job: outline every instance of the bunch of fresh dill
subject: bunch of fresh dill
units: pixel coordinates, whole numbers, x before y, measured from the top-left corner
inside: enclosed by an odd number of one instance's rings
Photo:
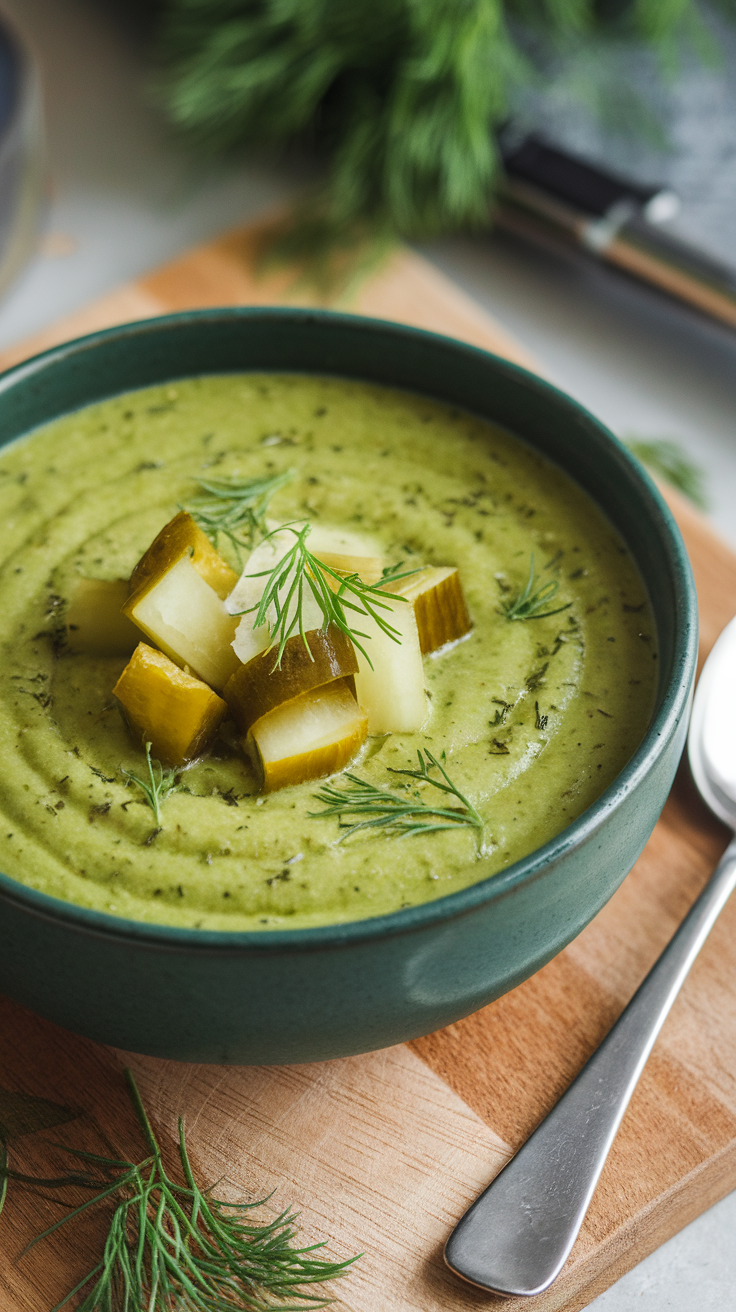
[[[334,1264],[316,1253],[323,1244],[295,1248],[294,1214],[288,1210],[261,1225],[251,1219],[251,1212],[268,1200],[236,1204],[217,1199],[209,1188],[202,1190],[195,1179],[187,1150],[183,1122],[179,1121],[178,1151],[183,1181],[178,1183],[169,1174],[131,1072],[126,1070],[129,1092],[147,1147],[147,1156],[138,1163],[58,1145],[54,1146],[73,1158],[76,1168],[65,1176],[47,1180],[25,1175],[9,1166],[7,1151],[0,1138],[0,1212],[6,1200],[8,1182],[28,1186],[66,1205],[68,1189],[91,1190],[91,1198],[68,1211],[31,1243],[30,1248],[96,1205],[113,1205],[107,1237],[100,1260],[53,1310],[59,1312],[77,1297],[77,1312],[207,1312],[296,1312],[322,1308],[333,1301],[309,1289],[343,1274],[356,1258]]]
[[[701,22],[694,0],[164,0],[158,27],[159,91],[171,123],[208,151],[243,147],[274,151],[299,142],[327,161],[327,181],[310,219],[337,240],[367,222],[373,230],[422,237],[446,230],[486,225],[498,162],[493,130],[507,118],[520,88],[539,77],[533,62],[535,37],[558,46],[605,32],[671,48],[685,35],[692,36]]]

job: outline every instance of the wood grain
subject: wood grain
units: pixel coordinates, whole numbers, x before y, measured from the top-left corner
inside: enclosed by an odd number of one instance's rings
[[[40,1096],[56,1105],[71,1118],[44,1133],[33,1133],[30,1124],[24,1133],[11,1133],[4,1127],[11,1167],[36,1175],[64,1174],[69,1168],[68,1158],[48,1147],[49,1142],[61,1142],[90,1151],[107,1153],[106,1134],[119,1151],[143,1158],[142,1144],[122,1076],[122,1069],[114,1054],[48,1023],[6,999],[0,999],[0,1090]],[[105,1235],[105,1216],[91,1215],[24,1254],[24,1249],[36,1235],[61,1218],[64,1208],[18,1185],[10,1184],[5,1208],[0,1219],[0,1306],[3,1312],[48,1312],[98,1260]],[[78,1205],[88,1196],[80,1191],[73,1201]]]
[[[407,1047],[396,1047],[359,1058],[287,1068],[223,1068],[166,1063],[138,1057],[127,1057],[158,1124],[172,1133],[183,1110],[195,1146],[205,1134],[207,1171],[224,1177],[236,1193],[262,1194],[279,1181],[278,1199],[292,1202],[308,1224],[309,1241],[327,1240],[331,1254],[344,1256],[361,1250],[364,1255],[338,1294],[350,1312],[374,1312],[379,1289],[381,1311],[458,1312],[468,1303],[442,1262],[441,1247],[454,1220],[509,1158],[508,1146]]]
[[[276,1189],[271,1207],[297,1206],[306,1243],[326,1239],[334,1256],[365,1255],[338,1289],[344,1312],[419,1312],[504,1307],[510,1312],[530,1307],[528,1300],[500,1300],[464,1286],[446,1274],[441,1247],[453,1222],[555,1101],[611,1025],[698,892],[727,842],[726,831],[706,812],[683,768],[651,841],[623,887],[577,940],[537,975],[490,1007],[412,1045],[339,1062],[291,1068],[222,1068],[179,1064],[114,1054],[56,1028],[6,1001],[0,1012],[0,1087],[35,1094],[81,1114],[54,1130],[53,1138],[92,1145],[103,1131],[131,1152],[137,1138],[120,1073],[122,1060],[130,1061],[163,1136],[171,1141],[177,1116],[185,1115],[193,1156],[202,1176],[251,1199]],[[574,1312],[736,1184],[736,903],[724,912],[662,1033],[614,1147],[578,1243],[557,1284],[530,1304],[538,1312]],[[227,235],[121,290],[1,357],[3,367],[82,332],[175,309],[298,300],[289,271],[260,277],[255,268],[264,227]],[[100,1240],[100,1223],[91,1218],[71,1235],[61,1234],[19,1259],[24,1243],[56,1215],[52,1206],[15,1188],[0,1225],[0,1282],[3,1312],[43,1312],[81,1276]],[[438,272],[410,251],[397,251],[364,287],[353,309],[453,334],[531,366],[526,352]],[[701,658],[736,610],[736,558],[680,497],[667,493],[693,560],[701,611]],[[10,1144],[19,1161],[38,1168],[45,1159],[44,1136],[29,1133]]]

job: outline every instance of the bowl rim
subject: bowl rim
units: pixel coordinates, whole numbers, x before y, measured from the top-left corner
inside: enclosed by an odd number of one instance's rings
[[[673,515],[648,473],[615,435],[585,407],[544,378],[500,355],[450,336],[380,318],[322,309],[283,306],[231,306],[182,311],[128,322],[78,337],[43,351],[0,374],[0,401],[14,386],[43,373],[45,369],[112,340],[187,325],[256,318],[341,322],[347,332],[359,326],[364,332],[386,334],[416,342],[432,340],[447,350],[479,361],[490,359],[496,369],[564,405],[600,437],[638,483],[651,517],[668,552],[677,603],[670,680],[657,694],[659,705],[638,748],[613,781],[584,812],[550,840],[506,868],[467,887],[411,907],[360,920],[296,929],[228,930],[196,929],[135,920],[80,906],[32,888],[0,871],[0,899],[19,905],[39,919],[60,922],[94,937],[111,938],[173,952],[261,955],[324,951],[422,931],[442,921],[453,921],[512,893],[521,884],[534,882],[571,849],[589,842],[644,778],[673,735],[691,696],[698,651],[698,616],[696,592],[689,557]],[[195,375],[190,373],[162,378],[161,383]],[[34,428],[2,446],[27,438]],[[358,378],[358,374],[333,374],[328,376]],[[75,408],[100,403],[98,397]]]

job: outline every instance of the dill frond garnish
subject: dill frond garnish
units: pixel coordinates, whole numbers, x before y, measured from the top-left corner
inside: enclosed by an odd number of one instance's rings
[[[523,620],[540,619],[560,613],[570,607],[572,603],[568,603],[550,610],[543,609],[557,594],[559,587],[557,580],[551,579],[544,583],[535,578],[535,558],[532,552],[528,579],[522,590],[514,598],[501,600],[499,610],[509,620]]]
[[[178,773],[175,769],[165,770],[160,762],[151,758],[152,742],[146,742],[145,748],[148,771],[148,780],[143,779],[133,772],[121,767],[121,773],[142,791],[155,816],[157,828],[162,829],[161,805],[171,795],[180,790],[181,786],[177,778]]]
[[[382,830],[400,838],[468,825],[482,833],[485,823],[472,803],[451,780],[446,769],[430,751],[418,749],[419,769],[389,769],[392,774],[403,776],[434,788],[457,799],[459,807],[442,806],[423,799],[418,789],[405,785],[403,794],[383,789],[351,773],[345,773],[344,778],[350,782],[342,787],[327,783],[314,796],[326,809],[308,813],[311,817],[336,816],[342,833],[338,842],[360,831],[372,829]],[[439,778],[429,774],[432,769],[439,771]],[[351,821],[344,821],[347,816],[358,817]]]
[[[295,1214],[289,1208],[265,1225],[248,1224],[247,1213],[267,1202],[229,1203],[214,1197],[210,1189],[201,1190],[194,1177],[187,1150],[182,1118],[178,1123],[178,1153],[185,1183],[179,1185],[170,1178],[131,1071],[125,1070],[130,1096],[150,1154],[138,1164],[54,1144],[80,1164],[75,1172],[54,1180],[37,1179],[9,1169],[0,1155],[0,1188],[4,1188],[9,1180],[50,1191],[73,1187],[94,1189],[95,1196],[74,1208],[32,1241],[30,1248],[91,1208],[110,1199],[116,1203],[101,1259],[52,1311],[58,1312],[85,1289],[76,1312],[214,1312],[294,1312],[325,1307],[331,1301],[305,1292],[305,1286],[320,1284],[343,1274],[356,1258],[334,1264],[313,1255],[323,1244],[293,1248]]]
[[[242,567],[241,548],[252,549],[257,539],[266,535],[265,515],[270,501],[277,491],[294,477],[294,471],[290,470],[277,475],[247,480],[235,478],[219,480],[199,479],[200,486],[207,495],[197,497],[180,507],[190,514],[218,550],[220,537],[224,537],[233,549],[239,565]]]
[[[369,656],[359,639],[370,640],[370,635],[353,626],[347,614],[371,618],[390,639],[400,644],[400,633],[380,611],[390,611],[394,601],[406,602],[406,598],[392,593],[389,599],[383,589],[387,584],[417,573],[416,569],[402,571],[400,564],[386,571],[376,584],[367,584],[355,573],[344,575],[318,559],[305,545],[312,526],[307,523],[299,527],[287,523],[265,537],[288,530],[294,535],[294,544],[273,568],[251,577],[266,579],[260,602],[241,614],[256,614],[252,627],[257,628],[269,621],[268,611],[272,608],[276,618],[272,624],[269,650],[277,648],[276,668],[280,666],[286,644],[291,636],[298,633],[311,657],[304,629],[304,603],[309,591],[323,615],[323,627],[333,624],[343,632],[361,652],[372,667]]]

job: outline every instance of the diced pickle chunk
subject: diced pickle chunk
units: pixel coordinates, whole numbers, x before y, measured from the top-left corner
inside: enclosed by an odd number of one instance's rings
[[[188,667],[194,674],[219,691],[238,667],[238,659],[231,646],[239,620],[228,613],[222,600],[195,568],[192,558],[185,554],[168,566],[155,578],[151,577],[127,600],[124,613],[178,665]]]
[[[79,578],[71,598],[66,615],[67,632],[66,637],[67,647],[71,652],[102,656],[128,655],[133,652],[140,639],[140,630],[120,611],[129,594],[129,580],[103,580]]]
[[[378,582],[381,578],[386,562],[385,557],[351,555],[326,551],[318,551],[314,553],[319,560],[342,575],[357,574],[364,583],[372,585]]]
[[[413,603],[422,654],[426,655],[466,635],[472,627],[458,571],[452,567],[428,567],[415,574],[386,586],[388,591],[405,597]]]
[[[320,688],[304,693],[271,711],[254,724],[246,740],[246,746],[260,774],[263,790],[268,792],[338,772],[345,767],[365,740],[367,733],[367,715],[358,705],[347,680],[338,680]]]
[[[427,713],[423,665],[414,610],[410,602],[393,600],[390,609],[379,608],[378,614],[397,631],[398,642],[386,634],[370,616],[353,614],[351,621],[356,629],[367,636],[360,639],[370,661],[356,649],[359,671],[355,677],[356,697],[367,713],[369,721],[368,731],[371,735],[392,732],[412,732],[421,728]]]
[[[207,537],[187,512],[182,511],[169,521],[154,540],[134,569],[130,582],[131,596],[137,595],[157,582],[182,557],[189,557],[195,570],[223,601],[235,586],[238,576],[227,564],[215,549]]]
[[[372,535],[318,522],[312,522],[308,542],[310,551],[321,558],[325,552],[365,558],[380,555],[381,547],[377,539]]]
[[[172,767],[182,766],[202,755],[211,745],[227,710],[226,703],[203,682],[184,672],[166,656],[140,642],[130,661],[123,671],[113,691],[135,740],[152,744],[152,755],[166,765]]]
[[[352,643],[334,624],[325,629],[315,629],[304,634],[310,651],[299,634],[287,639],[280,665],[276,665],[278,653],[273,649],[260,653],[233,674],[224,688],[223,695],[241,732],[246,733],[256,721],[278,706],[308,691],[357,672],[358,664]]]

